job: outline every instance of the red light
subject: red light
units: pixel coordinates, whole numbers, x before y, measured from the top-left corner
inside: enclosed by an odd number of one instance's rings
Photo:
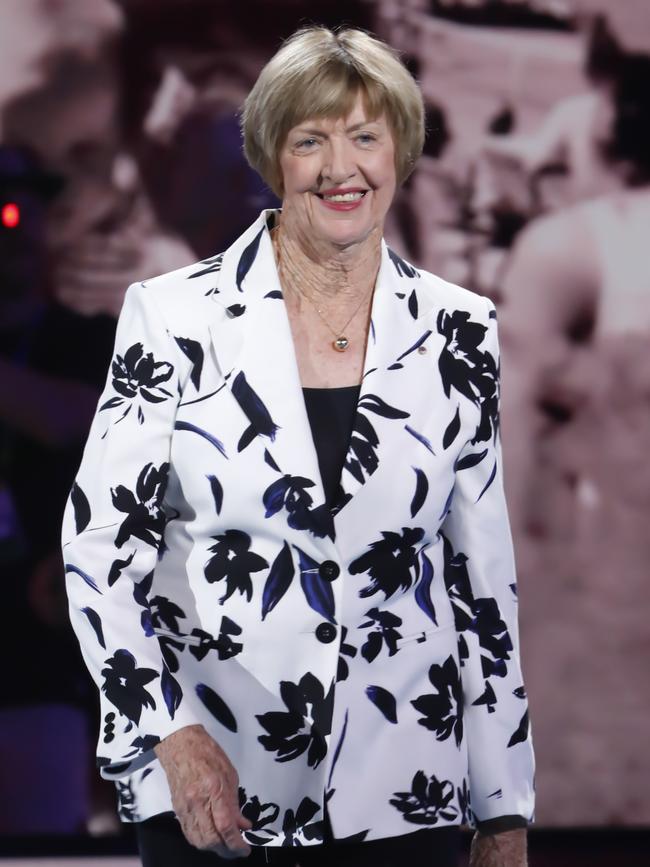
[[[3,226],[7,228],[14,228],[18,226],[20,222],[20,209],[15,203],[7,203],[2,207],[0,219]]]

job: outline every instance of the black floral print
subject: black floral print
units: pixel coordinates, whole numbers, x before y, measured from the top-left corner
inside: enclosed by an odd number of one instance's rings
[[[454,612],[456,629],[459,633],[468,629],[471,619],[470,613],[473,601],[473,595],[467,565],[468,556],[461,551],[455,552],[449,538],[442,531],[440,535],[443,541],[444,563],[444,581]]]
[[[154,569],[153,569],[138,582],[134,582],[133,587],[133,599],[140,608],[140,622],[144,635],[150,637],[155,634],[151,616],[151,610],[149,604],[149,596],[153,579]]]
[[[251,537],[246,533],[239,530],[229,529],[225,533],[214,536],[215,544],[208,549],[215,554],[208,561],[204,570],[206,580],[211,583],[226,580],[226,592],[219,600],[221,605],[237,591],[246,597],[249,602],[253,594],[253,588],[251,573],[263,570],[269,566],[268,562],[261,556],[249,550],[251,543]]]
[[[495,707],[497,700],[494,690],[491,684],[486,679],[484,690],[482,694],[477,699],[472,702],[472,706],[486,706],[487,712],[491,714],[495,712]]]
[[[243,643],[235,641],[231,636],[240,636],[243,628],[227,616],[223,615],[218,638],[214,639],[212,635],[198,628],[192,630],[191,635],[199,638],[200,642],[199,646],[190,646],[189,651],[196,659],[201,660],[212,650],[217,650],[218,659],[222,661],[238,655],[243,649]]]
[[[388,656],[394,656],[398,651],[398,641],[402,636],[397,627],[402,626],[402,619],[390,611],[383,611],[375,607],[367,611],[366,615],[370,620],[360,624],[360,628],[370,628],[368,636],[361,649],[361,654],[368,662],[372,662],[379,654],[385,644],[388,651]]]
[[[155,361],[151,352],[145,354],[142,343],[136,343],[129,348],[124,356],[116,355],[112,365],[113,387],[118,393],[127,398],[132,398],[139,394],[146,400],[152,403],[160,402],[172,396],[170,392],[162,387],[162,383],[168,382],[173,373],[173,365],[168,362]]]
[[[88,525],[91,519],[91,511],[88,499],[81,487],[74,481],[70,495],[70,499],[74,514],[76,530],[77,534],[81,533]]]
[[[341,631],[341,640],[336,680],[338,682],[346,680],[349,675],[349,666],[346,657],[351,658],[355,658],[359,649],[346,640],[349,631],[346,626],[342,626]]]
[[[471,795],[467,779],[463,779],[462,787],[457,787],[457,794],[460,810],[460,824],[462,825],[471,823],[474,821],[474,817],[471,807]]]
[[[308,605],[324,617],[331,623],[336,623],[335,612],[335,601],[331,583],[319,575],[319,563],[295,545],[298,554],[300,571],[300,585]]]
[[[348,451],[344,465],[345,469],[349,471],[357,481],[364,484],[365,476],[371,476],[376,470],[379,464],[377,452],[379,444],[379,438],[374,427],[366,413],[371,412],[379,416],[389,419],[402,419],[410,417],[410,413],[390,405],[377,395],[369,393],[363,395],[359,400]]]
[[[175,367],[167,361],[156,361],[152,352],[145,353],[142,342],[130,346],[124,355],[116,354],[111,367],[113,389],[117,392],[117,396],[112,397],[99,408],[99,412],[114,409],[128,402],[127,407],[118,420],[118,422],[125,418],[131,410],[134,399],[139,398],[149,403],[160,403],[172,397],[172,392],[162,385],[171,379]],[[145,416],[142,407],[138,404],[138,421],[144,424]]]
[[[442,309],[438,317],[438,332],[445,337],[446,342],[438,362],[445,394],[449,397],[453,387],[480,408],[481,415],[479,424],[472,442],[484,442],[497,435],[499,421],[498,417],[499,395],[499,370],[495,359],[489,352],[478,349],[483,340],[486,332],[486,326],[471,320],[469,312],[457,310],[450,313]],[[454,440],[449,426],[447,431],[446,448]]]
[[[160,738],[158,736],[150,735],[144,735],[136,737],[131,743],[132,749],[126,756],[127,758],[145,753],[151,750],[160,742]]]
[[[265,517],[270,518],[284,508],[288,514],[287,523],[292,529],[307,530],[314,535],[321,538],[331,534],[331,517],[326,504],[313,508],[313,498],[308,492],[309,488],[315,487],[315,482],[308,478],[286,474],[266,488],[263,497],[263,501],[265,508]]]
[[[185,614],[180,607],[165,597],[156,596],[151,599],[148,607],[150,616],[150,625],[152,630],[163,628],[173,632],[180,632],[179,619],[185,619]],[[159,636],[158,637],[164,661],[170,673],[178,671],[179,665],[176,654],[184,651],[184,644],[170,636]],[[166,680],[166,685],[170,687],[169,676]]]
[[[261,617],[263,621],[283,597],[291,585],[295,574],[295,568],[289,543],[285,540],[281,550],[272,563],[264,586]]]
[[[434,775],[428,778],[421,769],[415,775],[412,782],[412,788],[410,792],[396,792],[389,803],[401,812],[406,822],[421,825],[436,825],[441,818],[449,822],[453,821],[458,815],[458,808],[451,803],[454,796],[454,786],[450,780],[441,781]]]
[[[151,694],[145,689],[145,685],[160,676],[155,670],[146,668],[138,668],[134,657],[127,649],[120,649],[115,652],[114,656],[105,661],[105,666],[100,673],[104,678],[104,682],[101,688],[107,699],[123,715],[138,725],[142,711],[146,706],[155,709],[155,702]]]
[[[496,675],[503,678],[507,672],[506,661],[510,659],[510,653],[513,649],[513,644],[505,623],[501,616],[496,599],[486,598],[475,599],[472,606],[473,618],[469,628],[477,634],[481,648],[491,655],[482,654],[482,664],[484,676]]]
[[[421,276],[420,275],[417,270],[398,255],[392,249],[388,248],[388,254],[399,276],[411,279]]]
[[[138,821],[138,816],[136,811],[135,798],[131,781],[126,781],[116,780],[115,782],[118,801],[118,814],[122,821],[133,822]]]
[[[236,733],[238,728],[236,718],[231,709],[224,699],[214,690],[204,683],[198,683],[195,688],[195,692],[206,708],[218,722],[230,731]]]
[[[162,696],[170,718],[173,720],[178,709],[183,699],[183,690],[179,681],[172,674],[168,666],[163,663],[160,681],[160,685]]]
[[[529,712],[526,710],[520,721],[519,725],[508,741],[508,748],[512,747],[519,743],[525,742],[529,733]]]
[[[165,462],[157,468],[151,463],[146,464],[139,474],[134,493],[122,484],[111,490],[113,506],[119,511],[127,515],[120,527],[114,544],[118,549],[133,536],[157,549],[160,545],[166,520],[162,505],[168,478],[169,463]]]
[[[252,829],[246,834],[249,841],[256,845],[263,845],[276,836],[276,832],[266,827],[269,825],[273,825],[279,816],[280,810],[278,804],[272,802],[262,803],[257,795],[248,796],[245,789],[240,786],[238,790],[239,806],[243,816],[252,823]]]
[[[243,283],[251,268],[258,254],[259,246],[265,230],[262,228],[247,247],[243,251],[240,257],[237,265],[236,278],[237,288],[241,293],[243,290]]]
[[[298,846],[304,845],[304,841],[323,841],[323,821],[312,822],[313,818],[321,812],[321,807],[308,797],[303,798],[296,810],[290,808],[285,811],[280,832],[269,827],[276,822],[280,812],[279,806],[274,803],[261,803],[258,796],[248,797],[245,790],[239,787],[239,803],[242,814],[251,821],[253,828],[244,835],[253,845],[266,845],[272,840],[279,838],[281,847]]]
[[[414,517],[422,507],[427,497],[429,486],[426,475],[421,469],[414,467],[414,469],[416,476],[416,485],[415,490],[411,504],[410,511],[411,517]]]
[[[309,823],[321,811],[321,807],[309,798],[305,796],[295,812],[290,808],[286,810],[282,826],[282,846],[301,846],[303,838],[309,841],[323,841],[323,821]]]
[[[280,683],[280,695],[288,711],[273,711],[256,716],[260,724],[269,734],[259,736],[258,740],[269,751],[277,752],[276,760],[280,762],[290,761],[307,752],[307,764],[316,769],[327,753],[325,737],[330,733],[333,707],[334,688],[333,683],[326,695],[322,684],[312,673],[306,673],[297,684],[286,681]]]
[[[203,260],[201,260],[198,264],[206,266],[188,275],[188,279],[192,279],[202,277],[208,274],[219,273],[221,269],[224,255],[223,252]],[[207,294],[212,294],[216,291],[213,287]]]
[[[454,552],[450,540],[442,533],[444,557],[444,580],[454,612],[456,629],[460,633],[469,631],[476,634],[482,651],[481,660],[483,676],[488,678],[492,676],[505,677],[507,670],[507,662],[513,649],[512,641],[505,622],[500,613],[496,599],[489,597],[476,599],[473,594],[467,566],[468,558],[462,551]],[[490,707],[493,702],[486,702]]]
[[[463,735],[463,696],[459,670],[451,654],[442,665],[432,664],[427,675],[436,692],[432,694],[425,694],[411,701],[412,706],[424,716],[418,722],[429,730],[435,732],[436,739],[440,741],[445,740],[454,734],[456,745],[460,747]]]
[[[198,341],[178,336],[174,338],[177,344],[186,357],[190,360],[192,367],[190,375],[190,380],[197,392],[199,391],[204,361],[204,353],[201,345]]]
[[[487,329],[484,324],[472,320],[469,311],[455,310],[451,313],[441,309],[437,321],[438,333],[445,338],[445,346],[439,358],[438,363],[446,396],[449,398],[452,386],[472,402],[477,403],[478,393],[475,380],[480,371],[483,353],[478,348],[483,341]]]
[[[132,551],[130,555],[125,559],[116,558],[113,562],[110,569],[107,582],[109,587],[113,585],[120,577],[124,569],[131,565],[136,552]]]
[[[96,636],[98,642],[103,649],[106,649],[106,646],[101,619],[95,610],[88,606],[84,606],[81,610],[86,616]]]
[[[393,724],[398,724],[397,711],[397,702],[395,696],[388,690],[378,685],[369,685],[365,691],[368,698],[381,712],[386,720]]]
[[[258,435],[267,437],[272,441],[274,440],[278,429],[267,408],[259,396],[247,381],[244,373],[240,371],[232,380],[231,391],[250,420],[250,424],[240,438],[237,449],[242,452],[253,440]]]
[[[425,531],[421,528],[402,528],[402,532],[382,531],[382,539],[369,544],[370,551],[353,561],[349,567],[350,574],[368,573],[372,581],[358,593],[363,599],[382,591],[387,599],[399,590],[405,592],[411,587],[418,576],[419,567],[416,546],[423,538]]]
[[[166,597],[158,595],[150,600],[151,619],[153,626],[158,628],[162,627],[174,632],[180,631],[179,620],[186,617],[184,611],[175,603]]]

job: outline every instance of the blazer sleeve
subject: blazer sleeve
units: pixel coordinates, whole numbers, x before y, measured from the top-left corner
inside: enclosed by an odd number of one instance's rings
[[[499,418],[499,353],[496,313],[493,303],[487,297],[487,325],[483,341],[479,391],[480,419],[475,436],[467,442],[457,460],[452,504],[441,528],[445,553],[445,579],[455,615],[459,639],[465,727],[468,749],[471,808],[477,826],[489,828],[494,819],[505,819],[508,827],[516,827],[532,820],[534,808],[534,758],[529,727],[527,701],[520,668],[515,560],[503,484]]]
[[[168,734],[196,721],[182,689],[164,663],[157,638],[153,631],[148,596],[156,563],[164,548],[162,542],[166,520],[164,497],[169,471],[171,440],[181,387],[182,355],[156,307],[151,289],[134,284],[127,292],[117,328],[113,360],[84,451],[82,461],[65,509],[62,543],[71,618],[86,664],[100,691],[102,728],[98,745],[98,762],[103,776],[114,779],[128,774],[155,758],[152,747]]]

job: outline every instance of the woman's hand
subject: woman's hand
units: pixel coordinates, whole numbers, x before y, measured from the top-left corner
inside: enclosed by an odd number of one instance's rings
[[[249,829],[253,826],[240,812],[238,798],[238,774],[226,754],[200,724],[182,728],[162,740],[154,749],[166,773],[172,797],[172,803],[185,837],[194,846],[200,849],[210,849],[223,858],[247,857],[252,850],[243,838],[240,831]]]
[[[516,829],[497,834],[483,835],[477,831],[472,840],[470,855],[470,867],[527,867],[527,833],[525,829]]]

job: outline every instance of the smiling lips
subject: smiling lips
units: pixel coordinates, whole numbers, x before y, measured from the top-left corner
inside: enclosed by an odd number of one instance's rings
[[[332,209],[340,211],[349,211],[358,207],[363,200],[368,190],[360,188],[340,188],[326,190],[321,193],[316,194],[326,206]]]

